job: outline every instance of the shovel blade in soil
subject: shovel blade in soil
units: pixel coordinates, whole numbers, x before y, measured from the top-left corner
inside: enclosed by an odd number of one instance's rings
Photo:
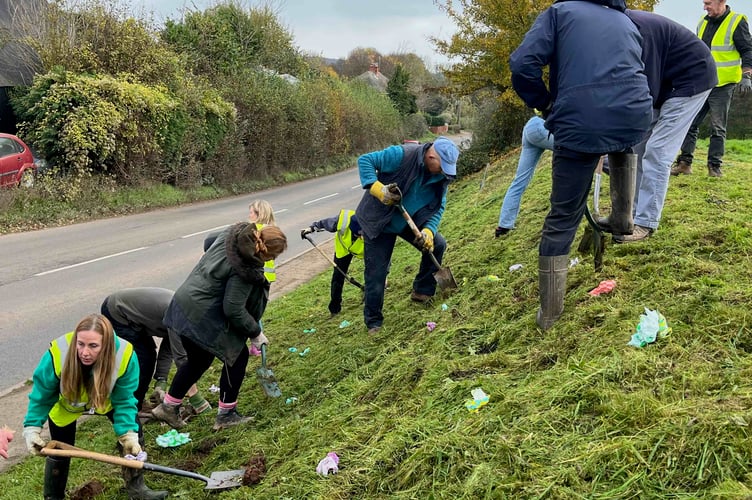
[[[450,269],[447,267],[442,267],[433,275],[436,281],[438,286],[443,289],[457,289],[457,284]]]
[[[207,490],[214,490],[234,488],[242,485],[243,476],[245,471],[241,469],[240,470],[218,471],[212,473],[209,479],[205,488]]]

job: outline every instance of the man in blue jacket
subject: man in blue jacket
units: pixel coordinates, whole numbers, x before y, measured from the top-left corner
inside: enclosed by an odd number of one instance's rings
[[[437,230],[445,208],[447,186],[456,174],[456,167],[459,151],[455,144],[446,137],[439,137],[433,143],[417,144],[404,144],[365,154],[359,157],[358,163],[361,185],[367,190],[355,211],[362,230],[364,243],[365,293],[364,319],[370,334],[378,332],[383,324],[383,312],[384,287],[395,242],[398,236],[424,251],[418,273],[413,281],[412,300],[418,302],[428,302],[435,293],[436,282],[432,274],[438,271],[425,252],[432,252],[440,264],[446,247],[446,241]],[[396,205],[401,203],[421,232],[421,238],[416,239]]]
[[[715,62],[708,47],[687,28],[669,19],[653,13],[635,10],[627,10],[627,14],[637,26],[643,38],[643,48],[642,57],[653,101],[653,120],[648,139],[635,148],[639,156],[637,172],[637,190],[634,203],[634,232],[629,235],[615,235],[614,240],[618,243],[641,241],[650,236],[658,227],[668,187],[671,163],[694,119],[718,81]],[[608,226],[609,220],[599,220],[599,224]]]
[[[601,155],[608,153],[612,191],[621,194],[611,212],[614,231],[628,234],[632,232],[632,202],[636,169],[636,157],[630,149],[645,138],[652,116],[652,103],[641,57],[641,37],[636,27],[624,13],[626,5],[624,0],[558,0],[538,17],[520,45],[510,57],[513,87],[526,104],[541,111],[546,119],[546,128],[554,134],[551,209],[545,219],[539,251],[539,284],[540,308],[535,321],[544,330],[549,329],[562,313],[570,247],[584,213],[594,171]],[[550,71],[549,88],[543,80],[543,69],[547,65]]]

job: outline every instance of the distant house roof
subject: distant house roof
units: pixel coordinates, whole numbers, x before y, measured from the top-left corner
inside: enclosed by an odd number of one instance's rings
[[[379,70],[378,64],[374,63],[371,63],[369,70],[356,77],[356,79],[365,81],[370,86],[380,91],[385,93],[387,88],[388,80]]]
[[[35,73],[41,68],[41,62],[37,53],[28,45],[18,42],[21,34],[14,21],[25,14],[27,18],[26,22],[34,22],[29,16],[38,15],[42,11],[39,7],[47,2],[43,0],[0,0],[0,87],[5,87],[31,84]]]

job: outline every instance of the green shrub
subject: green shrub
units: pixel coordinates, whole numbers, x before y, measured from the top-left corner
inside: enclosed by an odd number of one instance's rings
[[[429,131],[424,115],[419,113],[415,113],[404,117],[403,122],[403,137],[406,139],[418,139],[426,135]]]
[[[166,162],[178,166],[184,161],[204,160],[214,152],[234,121],[234,107],[213,91],[198,88],[183,93],[184,101],[169,93],[165,87],[143,85],[125,77],[118,78],[96,75],[78,75],[59,69],[36,79],[32,87],[24,93],[14,96],[13,105],[21,121],[19,129],[51,164],[56,165],[62,173],[100,172],[113,174],[121,181],[132,183],[148,180],[167,181],[162,166]]]

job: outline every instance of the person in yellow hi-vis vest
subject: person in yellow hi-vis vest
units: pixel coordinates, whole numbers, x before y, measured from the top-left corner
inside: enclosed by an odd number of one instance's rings
[[[328,308],[332,316],[339,314],[342,308],[342,294],[346,274],[354,256],[363,259],[364,245],[361,229],[354,210],[342,209],[338,216],[328,218],[312,223],[310,227],[301,230],[301,238],[305,239],[307,235],[314,232],[325,231],[336,233],[335,240],[335,254],[333,262],[341,271],[334,268],[331,281],[330,300]]]
[[[725,149],[726,131],[729,107],[735,89],[744,94],[752,90],[752,38],[746,16],[733,11],[726,4],[726,0],[703,0],[704,10],[708,13],[700,21],[697,27],[697,35],[709,47],[716,64],[718,83],[712,90],[705,103],[696,116],[685,137],[675,164],[671,171],[671,175],[691,174],[693,158],[700,125],[707,115],[710,115],[710,137],[707,158],[708,176],[715,177],[722,177],[721,165]]]
[[[276,222],[274,217],[274,213],[271,205],[268,201],[260,199],[252,201],[249,205],[249,211],[248,222],[255,224],[259,232],[265,225],[276,226]],[[264,274],[270,284],[276,281],[276,272],[274,260],[270,260],[264,263]],[[206,237],[204,241],[204,251],[207,251],[217,238],[220,232],[215,232]]]
[[[124,455],[138,456],[142,452],[143,440],[137,420],[137,403],[134,394],[139,382],[139,366],[131,344],[115,335],[112,325],[105,316],[92,314],[83,318],[73,331],[52,341],[33,374],[33,386],[24,423],[23,435],[30,453],[37,456],[46,443],[41,436],[42,426],[47,420],[52,440],[75,445],[77,419],[84,414],[106,415],[111,421]],[[45,499],[64,499],[70,462],[70,458],[46,457],[43,494]],[[144,483],[143,470],[123,467],[123,474],[129,499],[164,499],[168,492],[150,490]]]

